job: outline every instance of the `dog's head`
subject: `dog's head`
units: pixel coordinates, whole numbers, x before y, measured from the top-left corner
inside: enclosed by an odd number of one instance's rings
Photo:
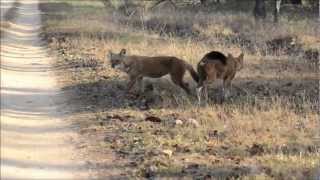
[[[241,70],[244,66],[244,55],[242,52],[238,57],[234,57],[230,54],[228,54],[228,59],[231,60],[235,61],[236,63],[236,67],[237,71]]]
[[[110,51],[109,52],[107,56],[111,63],[111,67],[113,68],[117,68],[122,66],[123,65],[123,61],[126,54],[126,50],[124,49],[123,49],[119,52],[121,53],[114,53]]]

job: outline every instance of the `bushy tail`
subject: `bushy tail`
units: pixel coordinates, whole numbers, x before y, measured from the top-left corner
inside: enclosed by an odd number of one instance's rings
[[[199,77],[197,73],[193,68],[192,65],[188,64],[186,64],[186,69],[187,69],[194,80],[195,81],[198,83],[199,81]]]

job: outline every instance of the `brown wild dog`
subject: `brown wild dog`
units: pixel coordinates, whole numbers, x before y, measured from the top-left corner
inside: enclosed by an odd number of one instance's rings
[[[214,51],[211,52],[206,54],[200,61],[197,66],[197,68],[199,79],[197,89],[198,103],[201,104],[201,96],[203,89],[205,96],[206,102],[208,101],[208,97],[207,86],[211,83],[215,81],[217,79],[222,79],[223,81],[223,85],[222,92],[224,97],[226,96],[227,92],[226,92],[231,86],[231,82],[235,76],[236,72],[242,69],[243,67],[243,61],[244,55],[242,52],[239,57],[234,57],[230,54],[228,54],[227,58],[225,55],[220,52]]]
[[[159,56],[155,57],[139,56],[134,55],[128,56],[126,54],[126,50],[122,49],[119,54],[112,53],[110,50],[109,55],[109,60],[110,58],[112,68],[118,68],[128,74],[130,79],[128,86],[128,91],[132,91],[131,90],[133,86],[137,81],[142,84],[143,77],[159,78],[168,74],[170,75],[172,82],[179,86],[189,94],[191,94],[187,83],[182,80],[187,69],[194,80],[198,83],[198,76],[196,72],[191,65],[186,62],[185,61],[172,56]]]

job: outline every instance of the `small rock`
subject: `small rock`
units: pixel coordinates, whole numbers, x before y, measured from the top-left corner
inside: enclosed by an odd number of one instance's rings
[[[171,157],[173,153],[172,150],[166,149],[168,150],[164,150],[161,152],[169,157]]]
[[[188,123],[192,124],[194,127],[199,127],[200,125],[198,121],[192,118],[190,118],[189,120],[188,118]]]
[[[178,119],[176,120],[175,121],[175,125],[182,125],[183,123],[183,121]]]

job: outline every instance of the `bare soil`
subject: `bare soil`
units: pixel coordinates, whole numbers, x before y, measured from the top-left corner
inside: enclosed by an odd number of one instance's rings
[[[79,152],[76,147],[79,137],[76,131],[77,127],[66,121],[66,113],[62,110],[65,103],[65,96],[60,89],[57,83],[53,65],[54,58],[48,54],[48,49],[45,42],[41,40],[40,36],[41,30],[41,13],[38,8],[38,1],[1,1],[1,22],[1,179],[76,179],[88,177],[88,164],[79,158]]]

